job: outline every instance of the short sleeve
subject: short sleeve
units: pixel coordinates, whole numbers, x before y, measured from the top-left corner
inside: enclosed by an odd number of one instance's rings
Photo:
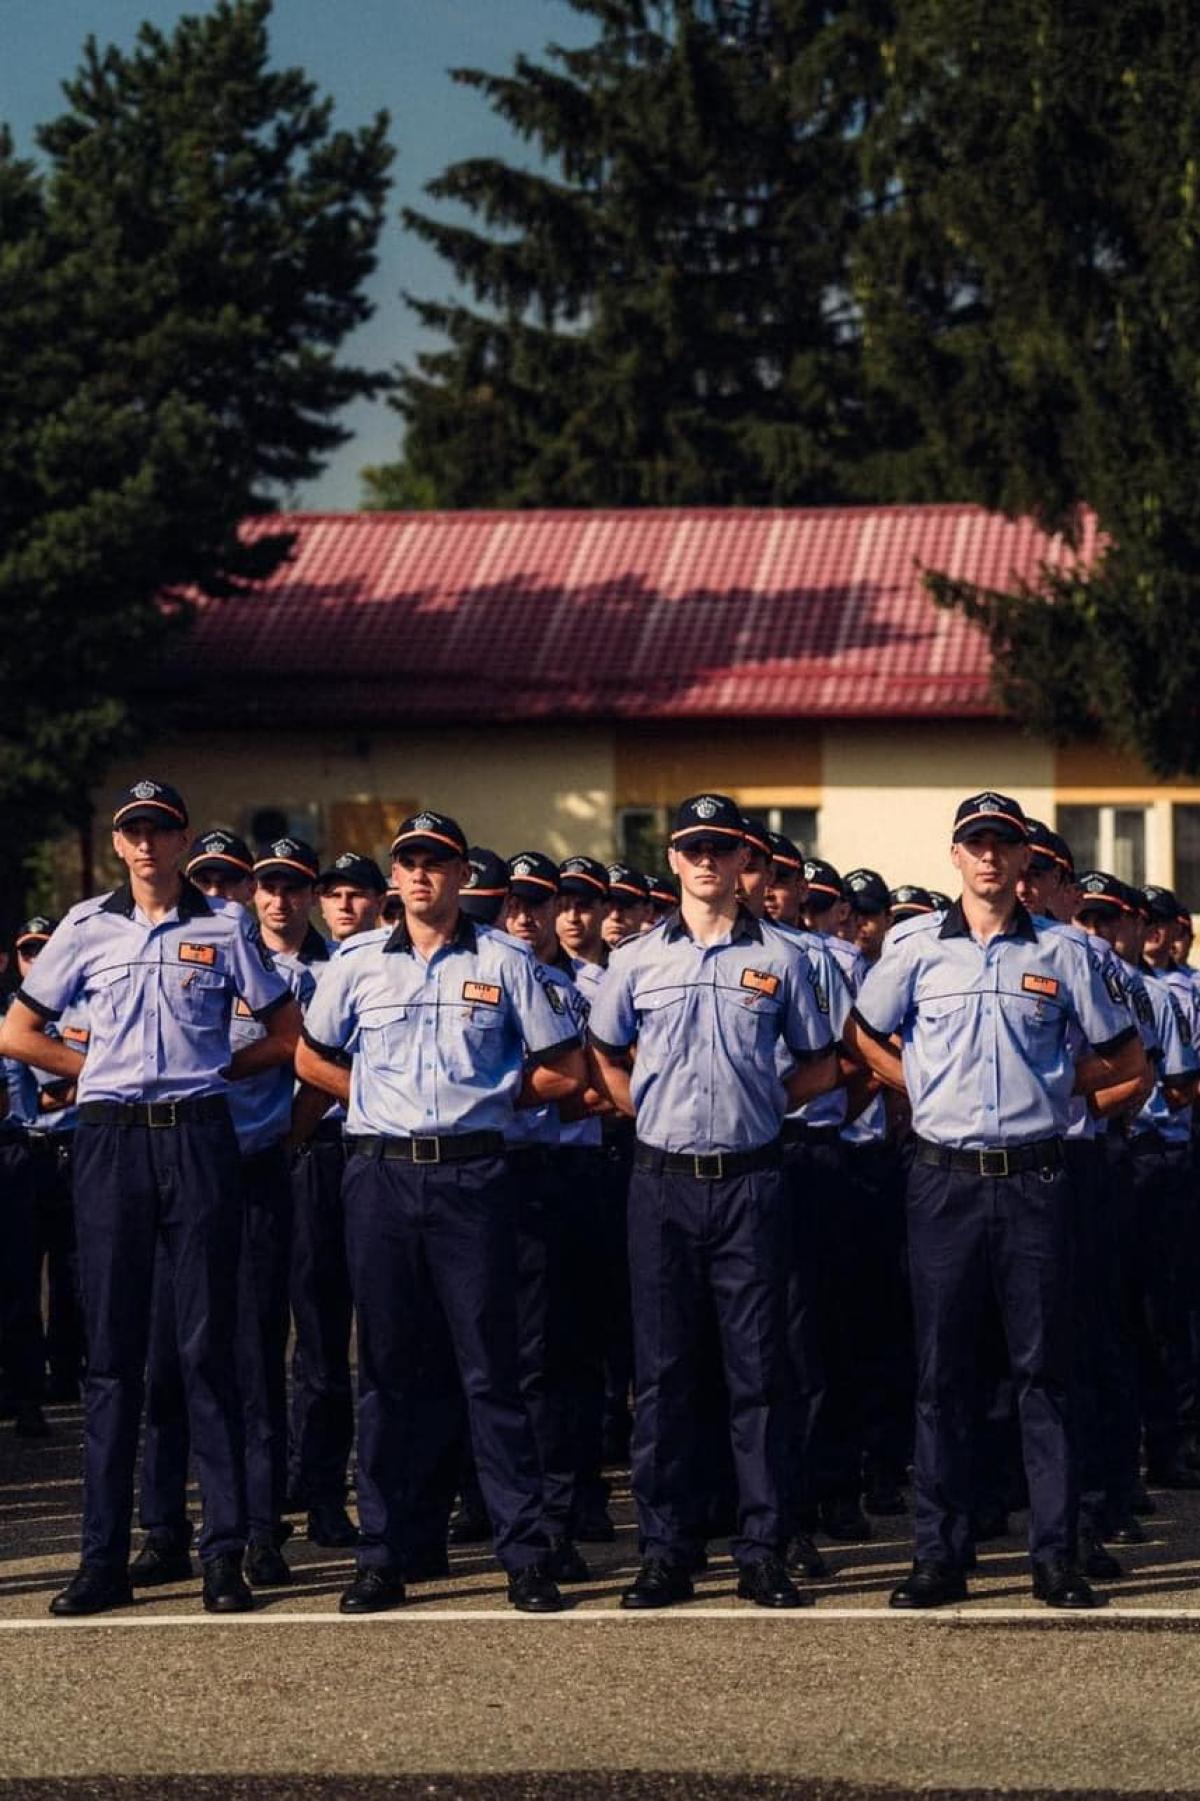
[[[888,1039],[903,1026],[911,1012],[916,967],[907,940],[885,939],[882,955],[869,970],[860,988],[853,1007],[853,1016],[873,1037]]]
[[[1162,1060],[1161,1074],[1162,1080],[1182,1079],[1196,1072],[1197,1058],[1191,1042],[1190,1024],[1178,997],[1166,984],[1162,984],[1165,1003],[1161,1009]]]
[[[235,991],[247,1005],[256,1018],[264,1018],[291,997],[292,991],[289,983],[275,966],[260,937],[257,925],[243,909],[239,909],[230,950]]]
[[[1083,1035],[1095,1051],[1102,1054],[1115,1050],[1137,1033],[1123,998],[1115,999],[1092,957],[1085,952],[1080,954],[1078,973],[1070,988],[1070,1002]]]
[[[580,1046],[581,1039],[577,1025],[568,1010],[567,997],[560,984],[544,970],[534,957],[520,957],[510,977],[506,973],[506,980],[528,1056],[534,1061]]]
[[[80,953],[81,933],[73,923],[67,920],[60,923],[44,946],[16,996],[46,1021],[56,1020],[66,1008],[81,997],[83,976]]]
[[[846,992],[840,973],[833,966],[831,958],[825,957],[828,968],[822,972],[817,961],[806,952],[799,952],[794,958],[787,989],[787,1001],[783,1026],[783,1035],[787,1049],[797,1062],[811,1061],[832,1051],[834,1038],[842,1027],[830,1017],[834,980]]]
[[[629,1049],[635,1043],[638,1033],[637,1016],[633,998],[633,969],[629,958],[610,961],[593,1000],[589,1020],[590,1039],[603,1050],[619,1054]]]
[[[303,1026],[303,1039],[318,1054],[339,1054],[348,1048],[356,1033],[358,1023],[353,988],[354,965],[350,958],[334,957],[325,968],[308,1005]]]

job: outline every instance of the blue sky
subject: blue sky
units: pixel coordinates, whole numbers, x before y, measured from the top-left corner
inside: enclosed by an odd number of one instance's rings
[[[452,161],[465,157],[499,153],[520,161],[531,155],[478,96],[451,83],[445,71],[463,65],[506,71],[519,51],[538,55],[550,40],[573,45],[593,38],[596,28],[562,0],[276,0],[271,38],[277,63],[302,66],[335,101],[337,124],[350,126],[368,119],[381,107],[390,111],[397,155],[390,215],[372,288],[377,314],[349,346],[358,361],[383,368],[411,358],[422,336],[399,296],[401,288],[438,299],[454,292],[450,275],[441,262],[401,228],[397,215],[402,204],[423,206],[422,186]],[[128,48],[144,19],[168,30],[181,15],[207,10],[202,0],[0,0],[0,117],[10,125],[21,151],[32,151],[34,127],[62,110],[61,81],[76,68],[87,35]],[[296,495],[297,503],[312,508],[353,508],[359,499],[358,470],[365,464],[392,459],[399,443],[400,420],[379,402],[349,410],[344,418],[355,434],[320,479]]]

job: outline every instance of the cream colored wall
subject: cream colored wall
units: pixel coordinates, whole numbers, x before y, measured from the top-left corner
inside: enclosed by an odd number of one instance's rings
[[[381,817],[394,827],[390,802],[433,806],[457,818],[473,842],[486,843],[507,856],[525,848],[539,848],[559,859],[575,851],[605,857],[612,853],[613,763],[609,732],[497,726],[477,729],[454,727],[371,735],[356,742],[329,733],[252,735],[246,732],[198,732],[150,746],[136,761],[112,770],[96,799],[98,820],[106,818],[114,791],[145,773],[169,780],[184,794],[195,829],[214,822],[245,830],[249,809],[317,803],[321,854],[341,849],[326,838],[337,803],[384,801]],[[103,850],[105,834],[99,830],[96,848]]]
[[[820,852],[842,872],[863,864],[877,869],[892,886],[911,881],[955,892],[955,874],[947,856],[953,813],[959,799],[988,787],[1017,798],[1030,815],[1053,821],[1055,774],[1053,750],[1002,726],[970,722],[910,726],[851,722],[827,727],[824,736]]]

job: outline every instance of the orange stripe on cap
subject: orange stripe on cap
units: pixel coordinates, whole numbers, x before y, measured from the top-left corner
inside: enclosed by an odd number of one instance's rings
[[[413,830],[394,839],[390,848],[393,853],[398,846],[415,838],[434,839],[449,846],[459,857],[464,854],[462,847],[458,842],[445,835],[432,830]]]
[[[17,948],[27,943],[38,942],[47,942],[50,937],[50,933],[40,932],[31,932],[20,935],[14,942]]]
[[[582,880],[588,883],[603,893],[612,885],[607,882],[602,882],[596,877],[591,875],[584,871],[574,871],[560,872],[560,882],[571,880]]]
[[[619,891],[633,895],[640,900],[648,898],[645,889],[629,883],[617,881],[609,884],[610,892]]]
[[[672,833],[670,842],[674,843],[685,837],[694,836],[711,836],[719,834],[731,836],[746,841],[746,835],[741,829],[705,824],[683,827]]]
[[[839,899],[845,898],[842,890],[823,883],[809,882],[808,887],[811,892],[824,893]]]
[[[902,902],[891,908],[892,913],[908,912],[916,914],[929,913],[938,910],[930,906],[926,906],[922,903],[910,902]]]
[[[513,875],[511,884],[526,883],[540,886],[548,889],[552,892],[558,892],[558,883],[533,874]]]
[[[803,860],[773,851],[770,852],[773,862],[782,866],[798,870],[803,870]]]
[[[206,852],[192,859],[185,867],[185,874],[190,874],[192,870],[204,864],[215,862],[226,862],[248,874],[253,873],[254,866],[242,859],[238,858],[227,852]]]
[[[1020,832],[1023,838],[1028,839],[1028,833],[1026,825],[1014,816],[997,811],[990,811],[972,814],[957,822],[954,828],[955,836],[966,826],[977,820],[1002,820],[1010,824]]]
[[[464,898],[494,898],[506,896],[510,890],[506,887],[493,887],[489,888],[471,887],[462,889],[461,893]],[[388,890],[392,894],[399,894],[394,890]]]
[[[252,873],[256,874],[261,870],[283,865],[300,871],[309,882],[314,882],[316,878],[309,866],[290,858],[273,856],[261,859],[254,864]]]
[[[153,798],[145,801],[137,800],[128,802],[115,813],[112,826],[116,827],[129,812],[142,812],[149,808],[156,808],[167,813],[183,825],[187,824],[186,815],[166,802]]]
[[[745,842],[759,849],[770,858],[774,856],[769,842],[749,832],[742,832],[742,836]]]

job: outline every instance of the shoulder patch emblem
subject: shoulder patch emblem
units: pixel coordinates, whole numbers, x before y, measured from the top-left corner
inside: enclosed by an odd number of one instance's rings
[[[1103,977],[1106,990],[1115,1004],[1121,1004],[1127,1000],[1125,989],[1119,972],[1113,964],[1108,963],[1103,966]]]
[[[1153,1009],[1148,996],[1143,987],[1139,985],[1132,988],[1132,998],[1135,1015],[1140,1023],[1144,1025],[1151,1025],[1153,1021]]]
[[[84,1027],[67,1027],[61,1033],[62,1041],[71,1048],[79,1050],[85,1049],[90,1040],[90,1032]]]
[[[468,981],[463,984],[462,999],[469,1003],[499,1006],[502,996],[501,986],[476,981]]]
[[[780,977],[769,972],[756,970],[748,967],[742,970],[740,981],[742,987],[751,990],[757,994],[773,997],[780,989]]]
[[[1060,984],[1058,979],[1029,972],[1022,977],[1022,991],[1048,998],[1055,998],[1059,995]]]
[[[216,946],[212,944],[182,942],[179,947],[179,959],[186,963],[208,967],[214,966],[216,961]]]
[[[548,981],[543,984],[543,989],[551,1007],[558,1015],[565,1015],[567,1009],[563,991],[559,983]]]
[[[235,999],[234,1012],[235,1016],[242,1019],[251,1019],[254,1017],[252,1009],[244,999],[240,996]]]

